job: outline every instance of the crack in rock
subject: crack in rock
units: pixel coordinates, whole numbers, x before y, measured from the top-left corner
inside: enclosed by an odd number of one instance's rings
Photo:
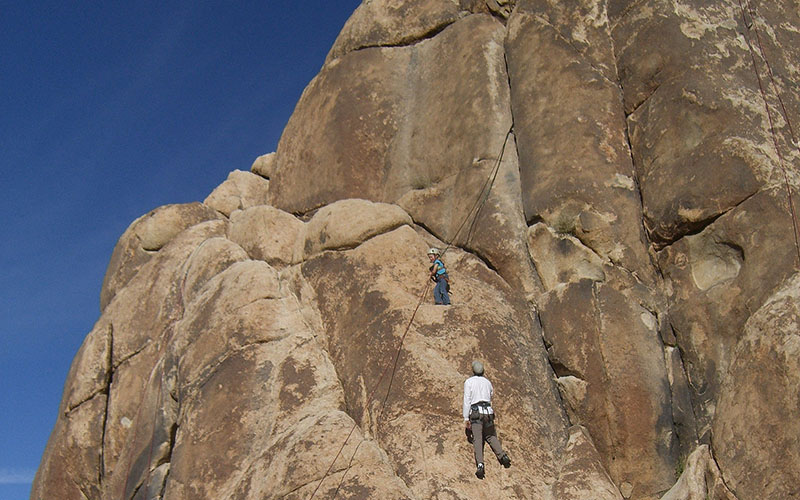
[[[95,391],[88,396],[84,399],[73,405],[67,408],[64,412],[64,416],[68,416],[81,406],[86,403],[91,401],[98,396],[103,395],[108,393],[108,387],[104,387]]]
[[[416,45],[433,38],[450,26],[461,20],[455,20],[436,26],[425,32],[419,35],[411,35],[401,38],[398,42],[392,43],[381,43],[362,45],[352,49],[348,52],[338,57],[351,53],[374,48],[395,48],[410,47]]]
[[[765,189],[760,189],[746,196],[740,201],[728,208],[718,213],[709,216],[701,220],[690,223],[686,225],[686,230],[676,235],[672,238],[659,240],[654,238],[652,244],[656,251],[660,252],[685,238],[685,237],[700,234],[720,218],[726,215],[740,206],[755,196],[761,193]],[[646,232],[651,234],[655,231],[649,228]]]

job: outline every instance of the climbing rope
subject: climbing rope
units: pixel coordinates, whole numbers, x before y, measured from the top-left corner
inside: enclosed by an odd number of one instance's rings
[[[770,65],[764,49],[755,19],[755,12],[751,5],[749,0],[746,0],[747,6],[747,12],[751,16],[748,24],[744,3],[739,0],[742,19],[746,29],[743,34],[749,50],[753,67],[758,83],[760,93],[767,113],[772,141],[779,160],[779,166],[782,172],[787,195],[797,257],[796,265],[800,265],[800,231],[798,227],[798,222],[793,200],[793,194],[784,157],[780,149],[774,121],[762,80],[761,74],[757,65],[755,50],[747,33],[751,28],[755,33],[761,56],[768,71],[772,88],[780,104],[784,120],[787,124],[793,144],[800,149],[794,134],[789,117],[779,91]]]
[[[430,287],[430,283],[427,282],[401,338],[398,346],[394,364],[392,366],[392,378],[393,378],[399,354],[406,336],[413,322],[414,318],[426,295]],[[357,424],[354,422],[349,433],[317,486],[308,500],[313,499],[325,479],[330,473],[333,467],[356,428]],[[377,390],[388,371],[390,365],[386,365],[379,378],[372,388],[366,400],[367,403],[372,400]],[[347,468],[336,490],[337,493],[348,470],[349,470],[356,452],[361,443],[359,443],[351,457]],[[388,394],[388,390],[383,402],[385,404]],[[335,492],[333,498],[337,495]]]
[[[750,15],[751,23],[747,25],[748,29],[752,26],[759,47],[759,51],[766,66],[770,81],[779,103],[782,110],[782,115],[786,121],[792,142],[796,147],[800,148],[797,142],[785,105],[781,96],[777,89],[777,86],[771,66],[766,55],[759,31],[757,26],[754,22],[755,16],[755,12],[749,0],[746,1],[748,11]],[[740,8],[742,8],[742,4],[740,0]]]
[[[447,243],[440,255],[444,255],[461,232],[469,219],[473,219],[465,241],[465,245],[469,242],[479,214],[487,200],[499,171],[507,144],[513,129],[513,123],[507,132],[499,155],[495,163],[481,189],[475,202],[454,234]],[[395,351],[393,363],[385,367],[378,380],[374,385],[365,401],[367,405],[372,399],[391,366],[389,384],[380,406],[380,415],[382,415],[389,397],[400,356],[405,339],[412,325],[416,315],[424,300],[430,287],[430,282],[426,280],[426,284],[409,319]],[[351,429],[328,468],[309,498],[312,500],[331,471],[357,426],[355,421]],[[363,438],[352,453],[347,466],[331,498],[336,498],[345,478],[351,467],[356,453],[366,438]]]
[[[474,233],[479,214],[488,199],[489,194],[498,174],[503,156],[513,127],[510,127],[505,137],[500,154],[493,168],[493,172],[484,184],[482,191],[482,195],[476,202],[476,207],[473,207],[475,214],[470,225],[464,245],[466,246]],[[455,240],[463,227],[464,223],[462,221],[462,225],[457,231],[451,242]],[[469,219],[470,211],[464,221]],[[446,252],[447,248],[445,248],[442,254]]]

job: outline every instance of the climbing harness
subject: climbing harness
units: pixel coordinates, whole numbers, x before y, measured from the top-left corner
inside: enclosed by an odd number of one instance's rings
[[[493,415],[493,411],[489,402],[481,401],[470,406],[470,419],[472,420],[474,414],[474,419],[478,419],[482,415]]]
[[[497,176],[509,138],[513,130],[513,122],[507,132],[499,155],[475,202],[468,212],[465,218],[453,236],[447,243],[444,249],[439,253],[433,253],[440,257],[444,255],[461,232],[471,216],[473,219],[464,244],[466,245],[470,240],[479,214],[488,197]],[[430,287],[430,282],[426,281],[426,284],[401,337],[397,348],[395,352],[390,374],[388,387],[381,403],[380,412],[375,418],[376,422],[384,410],[390,394],[399,359],[405,339],[412,325],[416,315],[426,296]],[[324,481],[330,473],[336,461],[341,454],[357,426],[355,421],[351,429],[328,468],[309,498],[312,500]],[[366,438],[363,438],[351,455],[346,468],[332,497],[336,498],[346,476],[350,469],[357,451]],[[372,399],[388,371],[389,365],[387,365],[382,372],[378,380],[374,385],[365,401],[367,405]],[[440,251],[435,248],[431,248],[428,253]]]

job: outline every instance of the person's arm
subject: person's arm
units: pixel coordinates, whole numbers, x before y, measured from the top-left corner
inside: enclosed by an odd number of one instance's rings
[[[489,401],[490,405],[492,405],[493,393],[493,384],[488,379],[486,380],[490,383],[488,384],[489,390]],[[496,418],[496,413],[495,416]]]
[[[470,395],[469,378],[464,384],[464,393],[462,409],[463,416],[465,423],[465,427],[470,428],[469,416],[470,402],[471,400]]]

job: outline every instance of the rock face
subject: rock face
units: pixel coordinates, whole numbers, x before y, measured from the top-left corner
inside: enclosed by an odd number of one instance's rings
[[[743,500],[800,496],[798,405],[800,273],[789,195],[799,188],[800,152],[792,123],[800,94],[791,90],[800,79],[800,17],[792,1],[746,2],[577,0],[365,0],[344,27],[319,74],[304,91],[275,151],[258,158],[249,172],[235,171],[201,203],[161,207],[133,222],[114,249],[100,295],[102,314],[72,363],[56,423],[32,489],[31,499],[102,499],[429,498]],[[513,462],[509,470],[488,459],[486,480],[477,480],[461,417],[461,389],[473,359],[481,359],[493,384],[498,433]],[[453,306],[433,306],[425,252],[430,245],[445,248]]]
[[[720,444],[715,447],[717,459],[724,471],[730,471],[730,486],[744,497],[790,498],[800,493],[800,470],[796,467],[773,467],[775,463],[786,462],[796,465],[800,456],[800,423],[796,417],[800,403],[800,278],[796,275],[777,290],[747,321],[744,334],[733,351],[728,377],[722,386],[713,429],[714,435],[720,437]]]

